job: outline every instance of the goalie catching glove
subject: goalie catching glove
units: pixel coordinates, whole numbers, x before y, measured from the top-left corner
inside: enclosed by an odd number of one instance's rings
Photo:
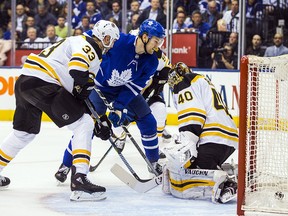
[[[74,96],[75,97],[80,100],[84,100],[88,98],[95,84],[94,85],[94,81],[95,75],[94,74],[87,71],[88,72],[78,72],[80,71],[73,72],[75,71],[70,71],[70,75],[74,78],[74,86],[72,92]]]
[[[112,130],[111,128],[112,126],[109,120],[106,115],[103,115],[100,117],[101,123],[95,122],[94,132],[95,136],[102,139],[102,140],[106,140],[109,139],[112,134]]]
[[[126,109],[120,104],[116,102],[113,103],[113,105],[114,109],[115,110],[110,112],[108,117],[109,119],[112,123],[114,127],[118,127],[121,126],[126,119],[127,115],[127,109]]]
[[[180,131],[180,136],[177,140],[177,144],[173,144],[170,146],[164,148],[163,151],[165,154],[168,160],[168,165],[169,169],[177,170],[180,168],[189,168],[194,161],[197,157],[198,152],[197,149],[197,143],[199,139],[199,137],[188,131],[182,131],[181,133]]]

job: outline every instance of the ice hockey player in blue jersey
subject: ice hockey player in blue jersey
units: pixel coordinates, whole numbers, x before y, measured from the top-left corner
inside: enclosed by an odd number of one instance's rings
[[[105,96],[108,101],[113,103],[114,112],[110,112],[108,117],[114,127],[121,125],[125,120],[127,116],[127,109],[129,112],[129,118],[134,118],[140,131],[145,153],[150,162],[156,167],[159,155],[156,120],[152,114],[148,104],[140,93],[157,70],[158,64],[158,58],[155,52],[159,49],[164,40],[165,34],[164,28],[155,20],[147,19],[140,25],[139,34],[136,36],[128,34],[120,34],[120,39],[116,41],[113,48],[105,55],[103,55],[103,60],[100,66],[100,69],[96,76],[95,81],[97,86]],[[74,159],[71,160],[71,156],[67,150],[64,156],[64,160],[55,176],[59,181],[64,182]],[[97,113],[101,116],[105,116],[107,107],[95,91],[92,91],[89,98],[93,104]],[[106,140],[110,137],[105,136]],[[109,121],[103,118],[103,121]],[[90,32],[85,33],[89,35]],[[103,139],[104,137],[99,137]]]

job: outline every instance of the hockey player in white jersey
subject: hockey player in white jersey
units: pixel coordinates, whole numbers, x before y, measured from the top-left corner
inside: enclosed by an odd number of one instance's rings
[[[213,202],[217,202],[224,203],[236,197],[237,185],[235,177],[220,169],[222,165],[235,150],[238,144],[238,133],[234,122],[219,94],[211,82],[205,76],[194,73],[183,63],[179,61],[169,73],[168,83],[173,95],[173,101],[178,112],[179,134],[178,144],[172,144],[168,147],[163,149],[168,161],[163,170],[163,191],[179,198],[204,198],[211,197]]]
[[[79,36],[71,37],[64,39],[45,49],[38,55],[30,54],[23,66],[21,74],[16,82],[15,86],[16,108],[13,121],[13,130],[2,143],[0,147],[0,173],[17,154],[23,148],[33,140],[36,135],[40,132],[41,118],[43,111],[49,116],[58,127],[67,126],[73,133],[72,147],[73,161],[71,180],[71,200],[100,200],[106,198],[106,188],[93,184],[87,179],[91,150],[91,138],[94,130],[99,127],[94,127],[94,122],[87,110],[84,100],[88,97],[94,85],[94,77],[99,69],[103,54],[113,47],[115,41],[119,39],[119,30],[114,23],[102,20],[96,23],[92,31],[92,37]],[[10,179],[2,176],[0,179],[0,188],[7,187],[10,183]]]

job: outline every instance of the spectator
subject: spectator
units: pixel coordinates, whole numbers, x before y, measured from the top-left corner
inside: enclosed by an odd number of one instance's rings
[[[128,10],[127,15],[127,21],[128,23],[132,23],[132,16],[135,14],[140,14],[139,8],[140,6],[140,4],[138,0],[132,0],[132,2],[130,4],[130,10]]]
[[[226,13],[224,12],[231,10],[231,6],[232,4],[231,0],[222,0],[221,11],[220,12],[222,15]]]
[[[188,27],[189,26],[185,24],[186,16],[185,12],[180,12],[182,11],[178,12],[175,20],[173,25],[173,29],[177,30],[175,31],[180,31],[184,32]]]
[[[37,36],[41,37],[44,37],[45,35],[47,25],[51,24],[52,25],[57,25],[57,20],[55,16],[47,11],[44,5],[39,5],[38,8],[38,14],[35,15],[35,22],[36,26],[38,26],[40,30],[40,34]]]
[[[143,11],[140,15],[137,21],[137,26],[139,26],[144,20],[148,19],[152,19],[158,21],[165,29],[166,27],[166,17],[163,11],[160,7],[160,3],[159,0],[151,0],[151,2],[150,6],[143,10]]]
[[[173,7],[176,9],[180,6],[183,6],[185,9],[185,13],[188,14],[192,14],[193,12],[194,11],[199,9],[198,5],[198,1],[194,0],[175,0],[174,3]]]
[[[22,4],[18,4],[16,7],[16,31],[22,32],[25,25],[25,24],[27,17],[26,12],[25,14],[24,6]]]
[[[81,20],[78,16],[77,17],[74,13],[72,9],[72,16],[71,20],[72,18],[71,22],[72,26],[73,29],[78,28],[81,24]],[[60,14],[61,16],[66,17],[67,17],[68,13],[68,5],[69,4],[65,3],[64,2],[62,10]],[[64,24],[67,25],[67,22]]]
[[[229,43],[232,47],[235,53],[233,54],[237,55],[238,53],[238,33],[236,32],[232,32],[229,37]]]
[[[84,15],[81,19],[81,24],[80,22],[79,28],[81,28],[83,32],[90,30],[90,28],[89,17],[85,16]]]
[[[83,15],[89,17],[89,20],[90,28],[93,28],[94,24],[100,20],[102,19],[102,17],[100,11],[96,10],[95,7],[94,2],[90,0],[86,2],[86,13]]]
[[[219,1],[217,0],[200,0],[198,4],[199,9],[202,14],[208,10],[208,6],[209,2],[214,1],[215,1],[216,5],[216,9],[219,13],[220,12],[220,8],[221,6]]]
[[[43,39],[39,37],[37,37],[37,30],[33,27],[29,27],[27,31],[27,36],[29,37],[25,39],[23,44],[22,44],[21,48],[32,49],[42,49],[42,43],[38,43],[41,42],[43,42]]]
[[[105,18],[105,20],[109,20],[112,16],[118,23],[118,26],[120,30],[122,26],[122,14],[120,2],[118,0],[114,0],[112,3],[112,12],[108,14]]]
[[[239,32],[240,25],[239,20],[239,4],[238,0],[232,0],[231,9],[231,10],[226,11],[224,15],[223,14],[223,19],[225,22],[227,28],[226,31],[237,32]]]
[[[136,30],[138,27],[136,23],[139,17],[139,14],[135,13],[136,14],[133,14],[131,19],[131,23],[129,23],[127,24],[127,28],[126,32],[128,33],[132,30]]]
[[[81,28],[76,28],[73,33],[73,36],[77,36],[83,34],[83,32]]]
[[[237,67],[237,58],[234,54],[233,48],[232,47],[229,43],[225,43],[223,46],[224,49],[218,49],[214,52],[213,52],[211,56],[213,61],[212,68],[213,69],[236,69]]]
[[[54,15],[56,18],[59,17],[60,14],[62,10],[63,5],[62,5],[58,2],[56,1],[58,0],[48,0],[48,12]]]
[[[81,18],[86,12],[86,2],[85,2],[82,0],[73,0],[72,5],[73,13],[81,19]]]
[[[30,16],[34,17],[35,15],[36,13],[37,15],[37,7],[40,2],[37,0],[23,0],[19,1],[16,2],[18,2],[22,4],[23,4],[25,12],[28,15],[26,16]]]
[[[207,10],[202,14],[203,22],[205,22],[209,24],[211,32],[212,31],[216,31],[217,29],[217,21],[222,18],[222,16],[217,9],[217,4],[215,0],[212,0],[208,2],[207,6]]]
[[[57,35],[62,38],[66,38],[68,35],[68,26],[65,26],[66,18],[60,15],[57,20],[58,25],[56,26],[55,27],[55,31],[56,35]]]
[[[252,45],[248,47],[246,51],[246,55],[247,55],[264,56],[265,52],[266,51],[261,48],[262,42],[261,36],[257,34],[255,34],[252,39]]]
[[[44,47],[42,48],[45,48],[52,45],[53,44],[63,39],[64,38],[62,38],[57,35],[56,36],[55,30],[55,26],[53,25],[48,25],[46,31],[46,36],[47,37],[43,38],[43,42],[47,42],[43,44]]]
[[[274,36],[273,41],[274,45],[272,46],[267,47],[267,48],[264,55],[266,57],[280,56],[281,55],[288,54],[288,48],[283,45],[283,35],[278,33],[277,32]]]
[[[23,30],[21,34],[21,40],[23,41],[28,37],[27,34],[27,29],[30,27],[34,27],[36,29],[37,33],[38,36],[40,31],[39,28],[39,27],[35,25],[35,20],[33,16],[28,16],[26,20],[25,25],[23,28]]]
[[[201,46],[206,40],[206,35],[208,31],[210,28],[209,24],[202,21],[202,15],[199,10],[197,10],[192,13],[192,24],[188,26],[188,30],[187,31],[193,32],[197,32],[199,35],[199,46]]]
[[[7,56],[6,54],[10,49],[11,51],[12,45],[12,41],[10,40],[6,40],[0,39],[0,66],[3,66],[4,65],[6,60],[7,60]]]
[[[99,11],[100,11],[102,17],[106,17],[104,16],[110,13],[110,10],[108,6],[108,2],[104,0],[95,0],[95,9]]]

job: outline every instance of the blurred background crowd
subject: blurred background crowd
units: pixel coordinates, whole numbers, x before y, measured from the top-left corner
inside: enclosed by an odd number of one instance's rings
[[[11,0],[0,0],[0,53],[5,53],[11,48],[8,42],[13,38],[16,42],[16,49],[42,49],[70,35],[79,35],[92,28],[95,23],[101,19],[109,20],[115,23],[123,33],[127,33],[131,30],[137,29],[142,22],[148,18],[156,20],[167,29],[173,29],[173,33],[186,34],[188,38],[190,33],[198,34],[197,68],[237,69],[239,43],[245,43],[243,54],[251,54],[261,56],[276,56],[288,53],[288,0],[246,0],[245,6],[246,22],[245,39],[239,33],[240,27],[239,18],[242,14],[239,10],[240,0],[129,0],[72,0],[70,5],[64,0],[16,0],[15,25],[12,25],[12,5]],[[172,22],[167,22],[167,14],[172,10]],[[15,36],[11,34],[12,26],[15,26]],[[126,6],[125,10],[121,9],[124,4]],[[0,66],[1,64],[1,54],[0,55]]]

